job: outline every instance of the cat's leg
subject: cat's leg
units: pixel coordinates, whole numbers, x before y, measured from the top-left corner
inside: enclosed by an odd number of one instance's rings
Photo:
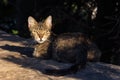
[[[40,56],[40,55],[37,45],[34,49],[33,55],[35,58],[39,58]]]
[[[74,73],[76,73],[78,70],[79,69],[85,68],[87,60],[87,46],[83,44],[79,44],[81,45],[78,45],[76,50],[73,51],[76,53],[76,58],[75,56],[76,60],[75,64],[73,64],[70,68],[57,70],[55,69],[47,69],[45,70],[45,74],[54,75],[60,76],[63,75]]]
[[[69,73],[75,73],[80,69],[81,69],[85,68],[87,61],[87,46],[84,44],[80,44],[79,46],[78,44],[79,50],[77,50],[76,55],[76,60],[75,64],[70,67],[69,69]]]
[[[35,46],[34,50],[33,55],[35,58],[44,59],[50,59],[50,53],[47,53],[51,51],[48,51],[48,48],[43,48],[41,44],[39,44]]]
[[[101,53],[102,54],[98,47],[93,43],[91,44],[88,45],[89,50],[88,48],[88,53],[87,57],[88,61],[95,62],[99,62],[101,57]]]

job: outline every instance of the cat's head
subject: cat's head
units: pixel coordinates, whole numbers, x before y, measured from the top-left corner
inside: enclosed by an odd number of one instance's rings
[[[52,22],[52,16],[48,16],[44,21],[38,23],[33,17],[29,16],[28,19],[28,27],[30,31],[31,35],[37,43],[43,43],[48,40],[51,34]]]

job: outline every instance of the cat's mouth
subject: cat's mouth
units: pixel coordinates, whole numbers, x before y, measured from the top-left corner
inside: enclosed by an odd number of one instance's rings
[[[47,40],[43,39],[36,39],[35,41],[39,44],[43,43]]]
[[[38,43],[44,43],[44,41],[38,41]]]

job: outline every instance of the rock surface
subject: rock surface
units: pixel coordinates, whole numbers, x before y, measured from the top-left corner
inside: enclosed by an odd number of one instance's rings
[[[41,73],[47,68],[55,68],[57,69],[62,68],[66,68],[70,66],[71,64],[58,63],[58,62],[50,60],[40,60],[33,58],[32,59],[32,54],[33,48],[31,47],[25,47],[25,45],[30,43],[30,40],[24,39],[17,36],[11,35],[6,33],[2,31],[0,31],[0,80],[120,80],[120,66],[112,65],[113,64],[98,63],[88,63],[86,69],[80,70],[75,74],[70,74],[63,76],[48,75]]]

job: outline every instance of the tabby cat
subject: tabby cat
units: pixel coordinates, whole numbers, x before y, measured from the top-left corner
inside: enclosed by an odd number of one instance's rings
[[[73,63],[74,65],[67,69],[57,70],[46,70],[46,73],[49,74],[64,75],[70,73],[76,72],[79,68],[84,68],[86,64],[87,60],[91,60],[95,61],[99,60],[100,54],[99,48],[98,50],[95,45],[89,40],[85,34],[77,32],[75,33],[66,33],[58,35],[56,35],[51,31],[52,27],[52,16],[48,16],[44,21],[38,23],[33,17],[29,16],[28,21],[28,27],[31,33],[31,35],[33,38],[37,43],[35,46],[34,53],[33,52],[34,57],[38,58],[49,59],[47,58],[53,59],[57,61],[68,63]],[[92,46],[94,47],[91,47]],[[97,54],[99,55],[96,55]]]

